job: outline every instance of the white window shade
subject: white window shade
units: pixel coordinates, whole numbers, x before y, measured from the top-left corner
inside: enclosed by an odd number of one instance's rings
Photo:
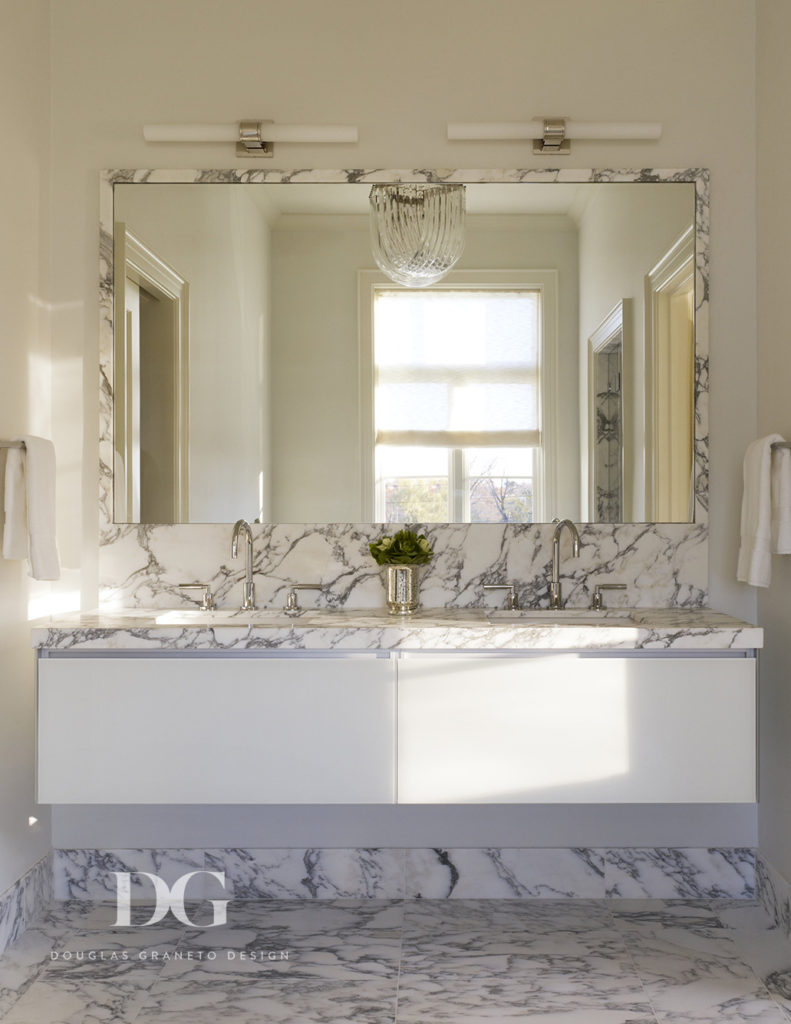
[[[376,444],[462,448],[485,447],[533,447],[541,444],[539,413],[539,335],[540,293],[536,290],[441,289],[420,292],[376,290]]]

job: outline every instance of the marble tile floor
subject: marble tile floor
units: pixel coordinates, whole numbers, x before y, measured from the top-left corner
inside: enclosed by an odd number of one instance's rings
[[[82,901],[57,904],[0,958],[0,1018],[8,1024],[254,1024],[488,1024],[499,1021],[539,1024],[695,1024],[742,1022],[774,1024],[791,1021],[791,944],[754,901],[564,900],[367,900],[297,901],[266,900],[229,903],[227,925],[191,928],[170,918],[146,927],[114,928],[115,907]],[[209,908],[188,908],[192,921]]]

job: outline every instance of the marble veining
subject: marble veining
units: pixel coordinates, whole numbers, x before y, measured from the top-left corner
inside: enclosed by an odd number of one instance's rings
[[[563,569],[564,598],[570,606],[589,606],[596,582],[625,582],[628,588],[622,600],[635,607],[702,607],[706,600],[707,574],[706,527],[697,524],[589,524],[580,528],[580,558],[566,559]],[[102,547],[101,605],[111,607],[190,607],[190,601],[177,586],[187,579],[209,584],[220,608],[240,605],[243,568],[229,557],[230,528],[220,524],[192,524],[183,526],[116,526],[117,540]],[[254,525],[254,568],[258,605],[283,607],[293,582],[318,582],[322,589],[318,594],[306,593],[301,602],[306,606],[359,609],[383,607],[385,597],[380,571],[369,554],[368,543],[381,537],[384,527],[370,524]],[[482,607],[485,600],[483,583],[513,581],[523,607],[547,605],[554,525],[548,524],[499,526],[488,524],[415,524],[433,546],[434,556],[421,577],[421,603],[428,608]]]
[[[623,424],[621,387],[622,381],[622,331],[617,340],[592,356],[594,378],[593,443],[593,475],[595,490],[596,521],[618,523],[623,517]]]
[[[115,871],[154,872],[170,884],[187,871],[202,870],[225,873],[227,891],[235,900],[264,899],[312,900],[317,899],[541,899],[668,898],[677,899],[752,898],[755,894],[754,851],[747,849],[645,849],[543,848],[409,849],[248,849],[105,850],[56,849],[54,875],[55,897],[62,900],[79,899],[113,901],[116,897]],[[220,895],[212,878],[191,880],[187,897],[197,899],[208,893]],[[133,895],[145,899],[151,884],[145,879],[135,879]]]
[[[54,850],[53,882],[55,898],[61,900],[85,899],[98,900],[115,900],[117,895],[117,881],[114,872],[146,872],[159,875],[167,885],[171,886],[182,875],[190,871],[203,870],[205,858],[202,853],[185,850],[98,850]],[[131,880],[132,899],[138,899],[149,894],[150,882],[134,874]],[[202,879],[196,879],[190,887],[189,896],[194,899],[203,894]]]
[[[62,616],[33,624],[32,645],[48,651],[130,650],[220,650],[232,652],[320,650],[354,651],[359,650],[612,650],[631,651],[752,650],[763,646],[763,629],[711,610],[661,609],[631,611],[628,624],[615,609],[592,624],[554,622],[526,623],[509,619],[488,620],[482,609],[426,610],[407,617],[391,616],[382,611],[307,611],[295,619],[276,612],[242,613],[225,618],[195,611],[184,617],[139,608],[116,613],[106,611]]]
[[[230,528],[222,525],[121,525],[112,523],[112,292],[113,185],[117,182],[235,182],[522,181],[691,181],[696,191],[695,523],[688,524],[592,524],[583,529],[581,557],[565,567],[564,591],[573,603],[588,604],[593,585],[605,579],[627,583],[632,607],[702,607],[707,600],[708,427],[709,184],[706,170],[458,170],[450,172],[411,170],[288,171],[284,170],[119,170],[104,173],[101,182],[100,301],[100,599],[103,605],[159,607],[188,606],[177,585],[187,579],[209,583],[223,605],[239,601],[242,568],[228,559]],[[375,608],[384,602],[380,576],[367,551],[367,543],[381,534],[381,526],[350,524],[318,525],[254,525],[256,585],[261,603],[281,606],[292,583],[318,580],[322,585],[321,603],[330,607]],[[483,582],[516,581],[524,605],[546,601],[552,526],[547,524],[511,525],[417,525],[429,538],[437,554],[426,572],[421,592],[428,607],[482,606]]]
[[[644,897],[681,899],[738,897],[752,899],[755,895],[755,852],[748,848],[686,851],[682,849],[619,849],[606,851],[605,878],[606,894],[611,897],[638,898]]]
[[[52,856],[48,854],[29,869],[19,880],[0,896],[0,954],[23,933],[30,923],[38,917],[52,900],[53,887],[52,880]]]
[[[791,884],[759,853],[756,860],[756,894],[759,901],[772,922],[787,938],[791,938]],[[788,989],[791,997],[791,982]]]
[[[406,856],[407,897],[431,899],[486,897],[491,898],[600,898],[604,887],[604,852],[600,850],[578,849],[563,850],[543,849],[470,849],[464,850],[408,850]]]
[[[781,1024],[789,1019],[789,992],[783,985],[791,960],[791,947],[754,901],[706,900],[409,900],[316,900],[308,904],[268,898],[231,905],[227,924],[217,929],[163,922],[152,928],[117,928],[111,907],[72,903],[50,910],[0,963],[0,990],[6,1024],[82,1024],[86,1021],[113,1021],[119,1024],[215,1024],[221,1017],[242,1024],[273,1020],[283,1024],[424,1024],[427,1020],[468,1024],[511,1020],[550,1024]]]

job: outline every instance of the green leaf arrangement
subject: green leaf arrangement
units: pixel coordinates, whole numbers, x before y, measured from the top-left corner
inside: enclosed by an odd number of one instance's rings
[[[414,531],[403,529],[391,537],[385,537],[377,542],[369,543],[369,550],[378,565],[420,565],[427,564],[433,556],[432,549],[424,534],[417,535]]]

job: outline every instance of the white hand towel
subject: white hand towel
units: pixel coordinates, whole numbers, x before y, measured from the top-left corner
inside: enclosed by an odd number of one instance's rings
[[[771,528],[772,542],[772,552],[780,554],[791,554],[791,449],[781,448],[772,451],[771,464],[771,492],[772,514]]]
[[[55,452],[52,442],[36,436],[24,436],[17,439],[24,442],[25,449],[10,449],[7,454],[5,500],[6,526],[4,530],[3,553],[6,558],[29,558],[29,576],[41,580],[55,580],[60,578],[60,566],[55,534]]]
[[[743,470],[744,488],[741,515],[741,542],[738,559],[737,579],[754,586],[769,587],[771,580],[771,522],[772,512],[771,489],[771,466],[772,458],[771,445],[774,441],[783,440],[780,434],[772,434],[751,443],[746,450]]]

